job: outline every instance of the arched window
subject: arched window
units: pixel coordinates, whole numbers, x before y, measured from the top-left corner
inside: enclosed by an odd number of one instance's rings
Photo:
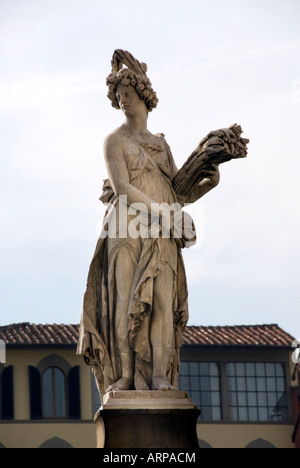
[[[66,418],[66,391],[65,376],[63,372],[59,368],[55,367],[49,367],[44,371],[43,376],[42,392],[43,398],[43,414],[45,418]]]
[[[28,366],[29,378],[30,412],[31,419],[55,419],[60,418],[77,419],[81,419],[80,399],[80,366],[71,367],[65,359],[58,355],[53,354],[43,358],[36,366]]]

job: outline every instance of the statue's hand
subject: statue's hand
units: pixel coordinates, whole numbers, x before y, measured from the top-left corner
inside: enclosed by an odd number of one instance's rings
[[[209,175],[208,179],[213,187],[215,187],[219,184],[220,180],[220,174],[219,170],[218,165],[214,164],[212,165],[212,169],[207,171],[207,172],[210,176]]]

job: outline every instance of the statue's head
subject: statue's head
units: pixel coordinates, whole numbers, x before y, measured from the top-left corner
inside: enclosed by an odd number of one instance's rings
[[[112,71],[105,81],[108,87],[108,97],[111,101],[113,108],[120,109],[116,94],[117,88],[119,84],[126,86],[131,86],[135,89],[139,96],[145,103],[148,111],[150,111],[157,106],[158,100],[156,93],[153,89],[150,81],[146,74],[147,70],[147,64],[138,62],[129,52],[118,49],[113,53],[112,64]],[[123,68],[123,64],[127,67],[128,68]]]

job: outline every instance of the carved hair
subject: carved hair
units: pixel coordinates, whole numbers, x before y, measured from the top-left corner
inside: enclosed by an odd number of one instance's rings
[[[129,52],[120,49],[116,49],[113,55],[112,62],[112,71],[105,81],[108,87],[108,98],[111,100],[113,108],[120,109],[116,95],[117,86],[120,84],[127,86],[132,85],[137,92],[139,96],[145,103],[148,111],[150,111],[157,106],[158,100],[156,93],[153,89],[150,81],[146,74],[147,70],[147,66],[145,63],[141,63],[132,56]],[[123,64],[127,67],[129,68],[123,68]]]

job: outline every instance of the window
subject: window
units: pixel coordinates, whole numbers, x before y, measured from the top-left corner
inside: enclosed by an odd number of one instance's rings
[[[45,418],[66,418],[66,402],[65,381],[65,377],[63,372],[59,368],[55,367],[51,367],[46,369],[43,375],[43,414]]]
[[[7,420],[14,419],[14,394],[13,373],[13,366],[9,366],[5,367],[0,364],[0,419]]]
[[[182,362],[181,367],[179,381],[179,389],[188,391],[190,396],[195,404],[199,406],[201,410],[200,420],[209,421],[216,421],[221,420],[221,408],[220,379],[219,368],[216,362]]]
[[[81,419],[81,413],[80,378],[80,366],[71,367],[69,363],[62,357],[58,355],[52,354],[43,358],[36,367],[32,366],[28,366],[29,387],[30,407],[30,418],[33,420],[53,418]]]
[[[245,363],[241,362],[230,362],[226,367],[230,418],[235,421],[266,421],[275,422],[286,421],[288,418],[288,407],[285,380],[285,374],[283,365],[279,363],[249,362]]]

